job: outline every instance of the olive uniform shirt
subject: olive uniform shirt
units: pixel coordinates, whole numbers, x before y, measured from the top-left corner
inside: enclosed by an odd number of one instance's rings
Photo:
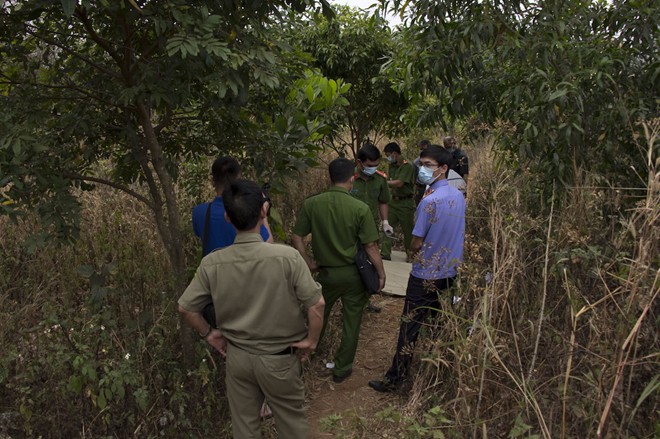
[[[332,186],[325,192],[305,199],[292,233],[302,237],[312,233],[312,249],[315,261],[322,267],[341,267],[355,264],[354,258],[357,250],[357,240],[364,244],[378,240],[378,231],[366,204],[352,197],[346,189],[336,186]]]
[[[390,188],[391,194],[393,200],[412,199],[415,188],[415,173],[414,166],[406,160],[401,159],[401,163],[391,164],[389,166],[389,176],[390,180],[400,180],[405,184],[401,187],[397,188]]]
[[[300,303],[307,309],[316,304],[321,297],[321,287],[313,278],[304,260],[298,251],[286,245],[265,243],[258,233],[242,233],[237,236],[233,245],[213,252],[203,258],[194,278],[178,301],[187,311],[200,312],[205,305],[213,301],[219,329],[232,345],[254,354],[271,354],[282,350],[307,336],[306,316],[301,309]]]
[[[370,176],[366,176],[365,174],[358,170],[355,176],[355,180],[351,194],[356,198],[367,204],[377,225],[381,219],[379,213],[379,204],[384,203],[388,204],[391,200],[390,190],[387,181],[387,175],[381,171],[376,171],[376,173]]]

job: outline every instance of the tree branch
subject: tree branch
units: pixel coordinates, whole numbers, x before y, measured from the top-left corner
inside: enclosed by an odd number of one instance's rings
[[[105,185],[116,189],[126,193],[132,196],[146,205],[153,210],[155,209],[155,205],[149,199],[130,189],[122,185],[109,180],[104,179],[96,177],[88,176],[83,175],[71,172],[66,172],[62,174],[66,177],[77,180],[93,182]]]
[[[59,43],[55,41],[40,35],[35,32],[30,30],[28,25],[26,28],[26,33],[46,43],[54,46],[59,48],[73,56],[79,59],[98,70],[112,77],[119,79],[121,77],[117,73],[113,72],[98,64],[94,62],[82,55]]]
[[[166,113],[163,119],[158,125],[154,127],[154,130],[157,135],[166,127],[170,124],[173,118],[172,117],[172,111],[168,104],[166,108]]]
[[[75,13],[75,14],[81,21],[85,29],[92,40],[104,50],[114,59],[118,66],[122,66],[122,59],[116,51],[112,47],[108,42],[99,36],[93,28],[89,19],[87,15],[86,9],[82,7],[77,7]]]

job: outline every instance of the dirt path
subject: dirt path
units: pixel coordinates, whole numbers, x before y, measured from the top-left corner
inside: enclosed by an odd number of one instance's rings
[[[335,438],[331,424],[347,425],[352,424],[361,417],[371,417],[376,413],[389,405],[396,404],[396,396],[378,393],[367,386],[368,380],[381,379],[391,361],[396,341],[400,315],[403,304],[403,297],[374,296],[372,302],[382,307],[382,313],[365,313],[362,324],[358,349],[352,376],[340,384],[335,384],[330,376],[324,376],[323,359],[318,359],[312,365],[312,369],[306,377],[307,383],[307,393],[310,403],[308,411],[312,438]],[[368,438],[368,434],[359,437]]]

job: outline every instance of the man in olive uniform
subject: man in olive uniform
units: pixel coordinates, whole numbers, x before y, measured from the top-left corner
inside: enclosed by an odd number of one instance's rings
[[[262,437],[259,410],[265,395],[271,407],[279,437],[304,439],[309,437],[309,429],[305,413],[304,392],[300,359],[307,357],[317,346],[323,322],[324,301],[319,283],[315,282],[306,263],[298,251],[285,245],[265,243],[259,231],[267,215],[268,204],[260,187],[252,181],[239,180],[231,183],[222,194],[227,217],[238,232],[233,245],[215,251],[203,258],[195,276],[179,300],[179,310],[188,324],[198,332],[201,338],[218,350],[226,359],[226,386],[232,421],[233,437],[238,439]],[[217,329],[206,322],[200,313],[205,305],[213,301],[217,318]]]
[[[407,260],[410,260],[410,244],[412,237],[413,221],[415,209],[415,203],[413,198],[415,189],[415,177],[414,166],[402,158],[400,146],[394,142],[390,142],[383,149],[389,163],[389,177],[388,184],[391,191],[391,200],[389,204],[389,219],[391,227],[394,228],[400,224],[403,234],[404,240],[404,246],[407,256]],[[385,236],[381,246],[381,254],[384,259],[390,259],[391,255],[392,240]]]
[[[356,351],[363,312],[368,299],[368,295],[354,260],[358,242],[362,243],[370,260],[374,264],[379,276],[379,292],[385,285],[385,273],[377,244],[378,232],[368,206],[350,195],[354,180],[354,165],[349,159],[339,158],[332,161],[329,166],[329,174],[332,185],[326,192],[310,197],[304,202],[293,229],[292,244],[301,254],[311,270],[319,272],[318,278],[326,304],[322,337],[333,305],[340,298],[342,302],[342,335],[340,345],[334,356],[333,382],[340,383],[351,375],[353,362]],[[304,237],[312,233],[312,248],[314,260],[307,254]]]

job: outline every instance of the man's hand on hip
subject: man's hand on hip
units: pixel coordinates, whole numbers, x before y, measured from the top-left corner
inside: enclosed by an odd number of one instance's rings
[[[313,340],[308,337],[302,340],[291,345],[292,347],[296,349],[296,355],[302,360],[306,360],[309,356],[316,348],[318,340]]]
[[[209,335],[205,339],[206,342],[213,347],[220,353],[223,358],[226,357],[227,340],[221,333],[218,329],[213,329]]]

